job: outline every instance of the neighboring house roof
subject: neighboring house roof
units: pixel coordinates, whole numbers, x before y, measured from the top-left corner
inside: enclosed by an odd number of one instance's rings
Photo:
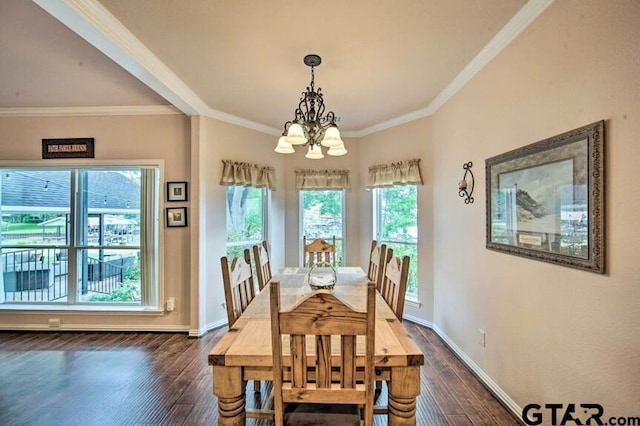
[[[125,226],[131,226],[136,225],[135,221],[117,216],[108,214],[104,214],[101,219],[105,226],[116,226],[120,227]],[[68,216],[60,216],[55,218],[44,221],[38,224],[40,226],[47,227],[62,226],[66,226],[68,221]],[[88,225],[94,227],[100,226],[100,220],[98,217],[90,216],[88,219]]]
[[[48,212],[56,209],[67,210],[70,205],[70,172],[58,170],[47,171],[22,169],[4,169],[1,176],[1,202],[3,210],[12,211],[33,211],[36,207]],[[134,180],[118,172],[112,171],[89,171],[88,176],[88,205],[89,209],[108,211],[137,212],[140,208],[140,184]]]

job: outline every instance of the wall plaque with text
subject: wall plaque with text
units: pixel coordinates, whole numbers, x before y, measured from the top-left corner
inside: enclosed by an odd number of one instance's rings
[[[42,158],[45,159],[70,158],[94,158],[95,154],[94,147],[94,138],[72,138],[70,139],[42,139]]]

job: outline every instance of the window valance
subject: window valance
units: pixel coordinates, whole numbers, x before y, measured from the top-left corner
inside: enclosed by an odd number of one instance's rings
[[[420,159],[413,159],[394,163],[377,165],[369,167],[369,172],[368,176],[367,189],[371,189],[379,187],[386,187],[396,185],[423,185],[420,168]]]
[[[222,160],[223,166],[222,176],[220,180],[220,185],[227,186],[248,186],[260,188],[265,187],[275,191],[275,171],[273,167],[259,166],[254,164],[227,160]]]
[[[350,187],[348,170],[296,170],[296,189],[303,189],[307,190],[312,189],[322,190],[339,189],[349,189]]]

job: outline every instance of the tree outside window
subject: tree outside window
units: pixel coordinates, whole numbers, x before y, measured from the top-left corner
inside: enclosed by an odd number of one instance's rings
[[[418,260],[417,251],[418,234],[417,211],[417,187],[413,185],[403,185],[374,189],[374,234],[379,243],[383,243],[393,250],[393,255],[397,257],[410,256],[410,265],[406,297],[412,299],[417,299],[417,264]]]
[[[229,186],[227,189],[227,201],[226,205],[227,209],[226,215],[227,219],[227,255],[230,260],[236,257],[242,257],[245,249],[251,250],[253,245],[259,245],[266,239],[265,212],[265,207],[266,189],[261,188],[238,186]]]
[[[344,266],[343,245],[344,201],[344,190],[300,190],[301,214],[301,236],[306,236],[308,242],[318,238],[324,239],[329,243],[335,235],[336,241],[336,266]]]

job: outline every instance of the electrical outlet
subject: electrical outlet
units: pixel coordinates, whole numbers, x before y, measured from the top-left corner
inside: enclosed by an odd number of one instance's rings
[[[166,311],[168,311],[170,312],[175,310],[175,300],[173,297],[169,297],[166,302]]]
[[[49,328],[60,328],[61,326],[61,320],[57,318],[51,318],[48,320],[49,324]]]
[[[480,329],[478,329],[478,342],[481,346],[485,347],[486,343],[486,335],[484,330]]]

